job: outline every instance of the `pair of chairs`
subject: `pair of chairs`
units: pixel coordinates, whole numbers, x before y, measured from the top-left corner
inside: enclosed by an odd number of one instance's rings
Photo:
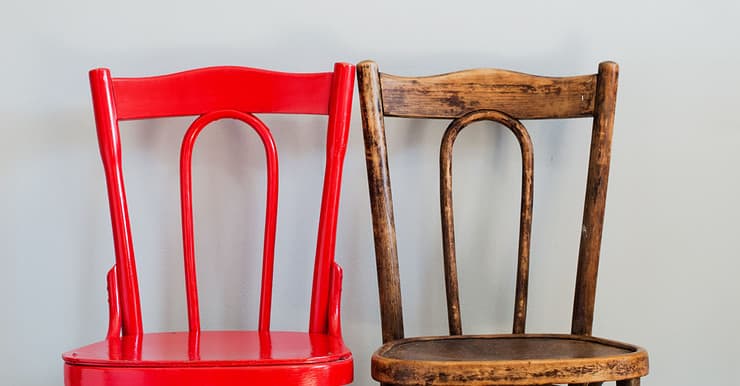
[[[342,339],[340,315],[342,268],[333,260],[340,186],[350,118],[355,72],[354,65],[337,63],[333,72],[306,74],[281,73],[240,67],[214,67],[149,78],[112,78],[108,69],[91,70],[90,77],[98,138],[105,171],[114,236],[115,264],[108,274],[109,324],[107,339],[63,354],[65,386],[132,385],[234,386],[239,385],[344,385],[353,381],[353,358]],[[618,385],[637,385],[648,370],[647,353],[637,346],[591,337],[595,287],[606,192],[617,81],[617,65],[603,62],[597,74],[564,78],[541,77],[499,70],[473,70],[422,78],[399,77],[380,73],[374,62],[362,62],[357,67],[377,261],[383,345],[372,357],[372,377],[384,384],[487,385],[597,384],[616,380]],[[258,331],[201,331],[196,280],[191,185],[191,160],[194,143],[204,127],[218,119],[240,119],[257,132],[264,146],[267,162],[267,196]],[[483,120],[495,121],[510,129],[521,144],[523,173],[518,264],[513,335],[463,335],[460,321],[451,189],[451,153],[456,136],[468,124]],[[147,333],[143,331],[135,260],[122,171],[118,121],[175,116],[196,116],[182,141],[180,171],[183,244],[189,329],[183,332]],[[594,120],[571,334],[525,334],[533,180],[532,145],[521,119],[588,117]],[[404,338],[396,241],[383,116],[452,119],[442,141],[440,162],[443,245],[450,336]],[[328,115],[326,163],[314,267],[309,324],[306,332],[271,331],[270,323],[278,186],[278,156],[271,132],[255,113]]]

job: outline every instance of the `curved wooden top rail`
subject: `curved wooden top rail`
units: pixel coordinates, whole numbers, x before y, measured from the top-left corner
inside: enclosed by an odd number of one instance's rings
[[[333,72],[296,74],[233,66],[219,66],[192,70],[158,76],[134,78],[112,78],[117,118],[121,120],[177,116],[197,115],[216,110],[235,110],[253,113],[279,113],[320,114],[325,115],[329,113],[329,101]],[[109,71],[106,69],[95,69],[90,72]]]
[[[498,69],[474,69],[439,75],[420,77],[404,77],[380,73],[384,116],[416,118],[432,118],[453,119],[475,110],[498,110],[518,119],[569,118],[590,116],[594,115],[594,104],[596,89],[596,75],[589,75],[569,77],[545,77]]]

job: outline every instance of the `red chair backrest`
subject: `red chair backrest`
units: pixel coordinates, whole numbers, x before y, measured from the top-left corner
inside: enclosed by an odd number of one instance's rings
[[[199,313],[194,251],[191,191],[191,164],[193,145],[200,131],[211,122],[225,118],[238,119],[255,129],[264,145],[267,159],[267,198],[259,320],[259,331],[269,331],[272,293],[272,274],[278,195],[278,159],[276,146],[268,127],[252,113],[314,114],[328,115],[326,162],[310,308],[309,332],[327,332],[330,273],[333,265],[340,186],[350,118],[354,79],[354,65],[337,62],[333,72],[302,74],[277,72],[241,67],[210,67],[161,76],[138,78],[112,78],[108,69],[94,69],[89,72],[99,145],[105,171],[113,231],[116,260],[115,270],[123,336],[138,336],[143,334],[138,282],[121,162],[120,136],[118,122],[124,120],[198,115],[185,134],[181,151],[181,204],[189,331],[200,331]]]

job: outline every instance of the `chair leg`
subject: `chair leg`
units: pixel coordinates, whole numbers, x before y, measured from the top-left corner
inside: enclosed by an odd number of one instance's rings
[[[640,386],[640,378],[635,378],[633,379],[632,379],[617,381],[616,384],[618,386]]]

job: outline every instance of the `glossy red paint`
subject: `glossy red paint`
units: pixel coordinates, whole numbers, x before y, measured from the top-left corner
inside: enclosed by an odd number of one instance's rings
[[[66,386],[180,385],[340,385],[352,382],[353,366],[352,355],[342,341],[340,314],[342,270],[334,261],[337,217],[343,162],[347,143],[354,79],[354,65],[337,63],[333,72],[306,74],[283,73],[242,67],[211,67],[162,76],[139,78],[112,78],[108,69],[96,69],[89,72],[99,145],[105,171],[116,255],[115,264],[107,276],[109,300],[109,325],[106,340],[64,353]],[[252,127],[263,142],[267,163],[267,197],[258,331],[200,331],[193,228],[191,163],[193,147],[200,132],[213,121],[226,118],[239,120]],[[119,121],[125,120],[198,115],[187,131],[181,147],[181,208],[189,331],[172,333],[143,333],[137,274],[122,171]],[[272,281],[278,193],[278,154],[270,129],[253,113],[328,114],[326,165],[318,234],[308,332],[270,332]]]
[[[325,334],[311,334],[292,332],[224,331],[204,331],[199,334],[186,332],[168,333],[147,333],[140,341],[133,337],[125,337],[110,339],[77,349],[69,353],[65,367],[65,385],[173,385],[192,386],[215,385],[223,386],[260,385],[342,385],[352,382],[352,357],[341,338]]]
[[[334,336],[341,336],[341,316],[340,312],[341,302],[341,297],[343,274],[342,268],[337,263],[333,263],[333,267],[330,285],[330,289],[328,303],[328,334]]]
[[[106,337],[109,338],[114,338],[120,336],[121,328],[121,321],[119,309],[120,309],[120,304],[118,298],[118,291],[116,277],[116,269],[114,265],[108,272],[106,277],[107,285],[109,309],[109,325]]]
[[[181,150],[181,164],[180,162],[182,219],[188,313],[190,331],[200,331],[200,327],[195,260],[195,252],[193,230],[192,197],[192,156],[194,143],[204,127],[216,120],[227,118],[239,120],[251,126],[258,134],[264,145],[267,160],[267,195],[265,229],[264,235],[262,280],[259,317],[259,331],[268,331],[270,323],[275,236],[277,220],[278,190],[278,160],[277,149],[273,138],[267,126],[254,115],[234,110],[219,110],[202,115],[193,122],[185,135]]]
[[[69,353],[67,364],[121,367],[179,367],[186,361],[190,367],[245,366],[250,365],[266,365],[325,363],[348,358],[348,351],[340,337],[327,334],[310,334],[299,332],[220,331],[203,331],[199,333],[184,332],[146,333],[139,342],[136,337],[116,337],[79,348]]]

